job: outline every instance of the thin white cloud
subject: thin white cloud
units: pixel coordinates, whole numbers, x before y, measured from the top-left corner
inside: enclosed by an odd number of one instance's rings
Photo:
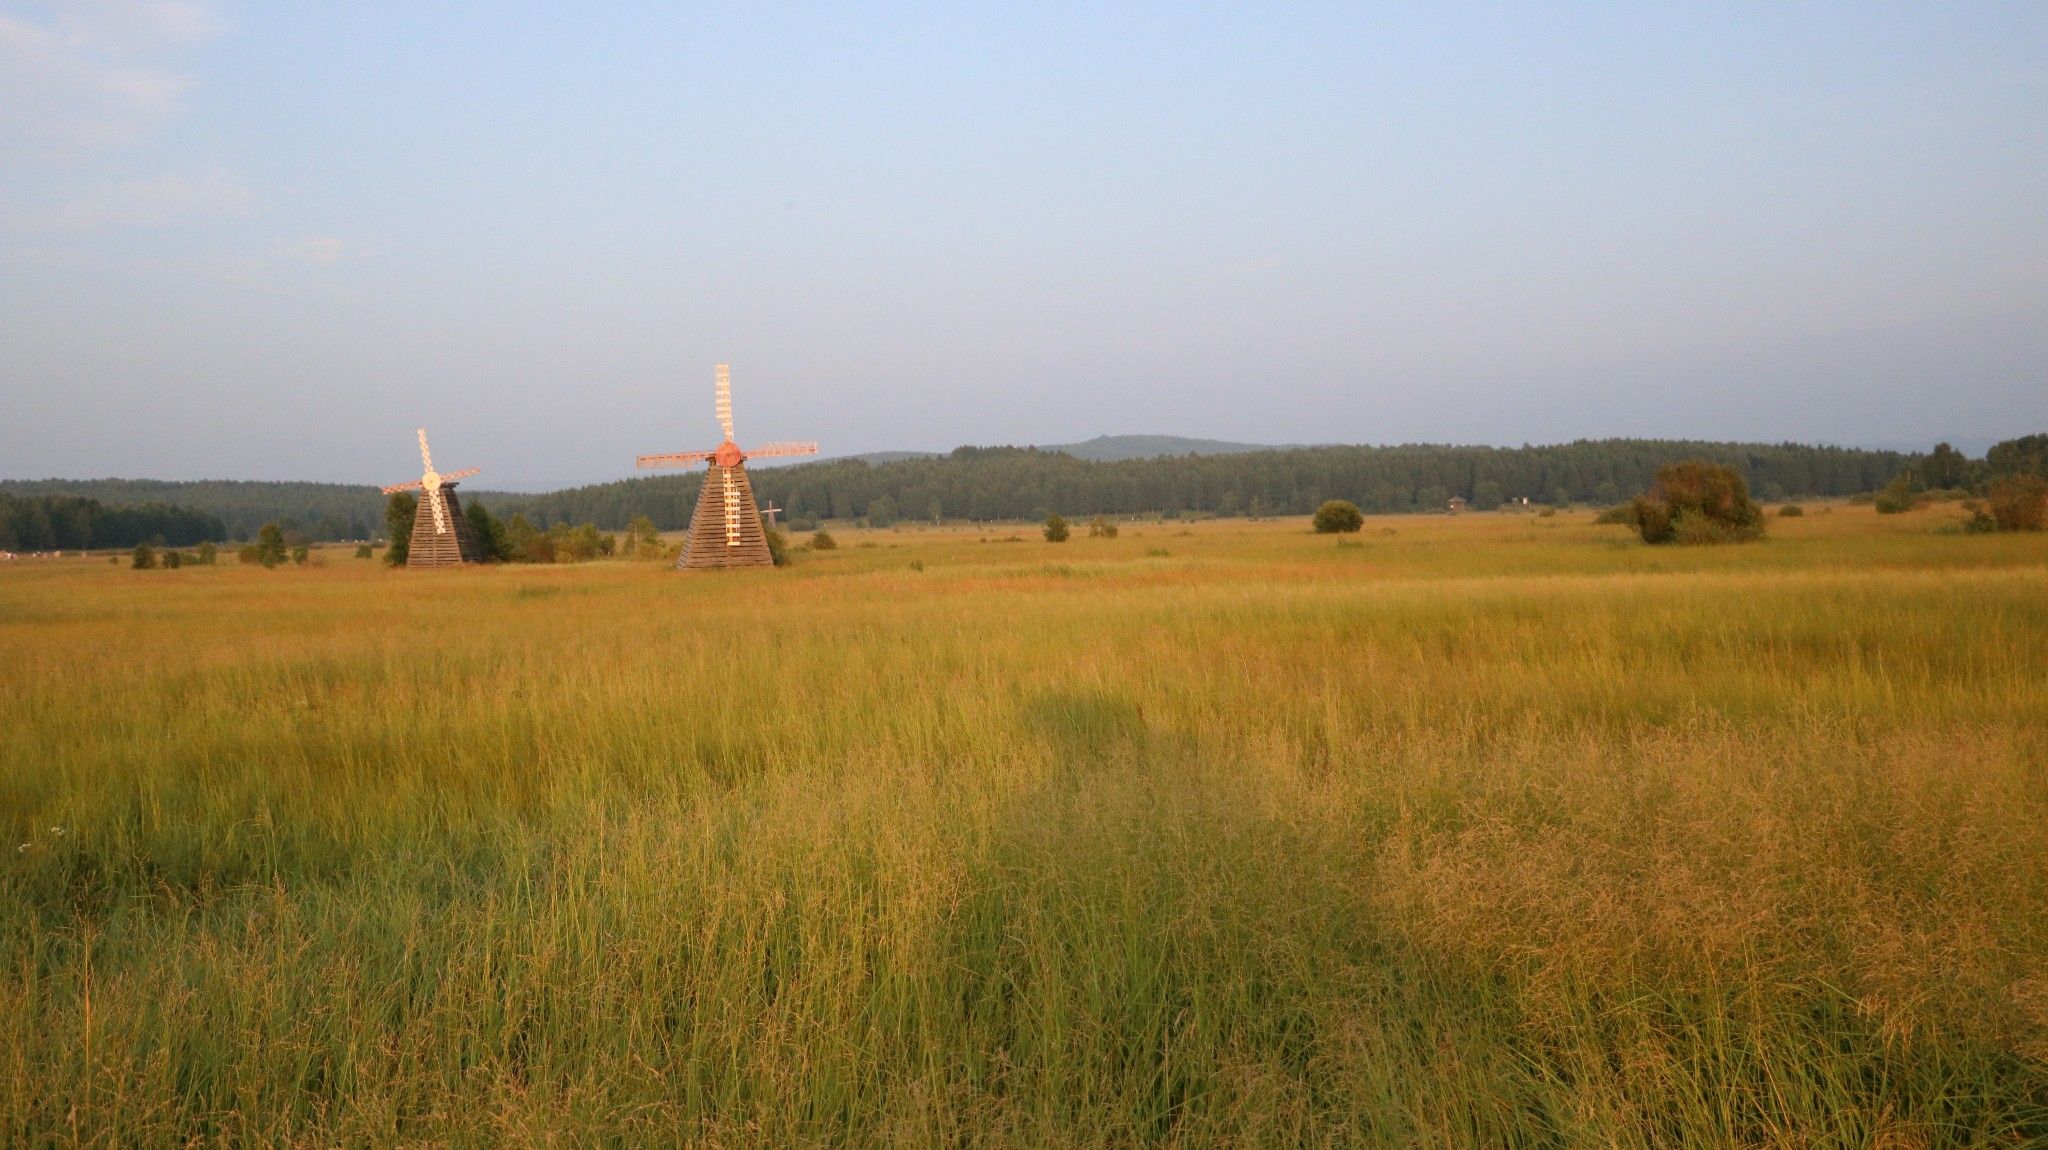
[[[179,114],[192,81],[165,60],[166,55],[207,35],[212,23],[201,5],[165,0],[120,3],[115,0],[75,0],[31,7],[41,18],[0,11],[0,155],[49,160],[73,159],[131,143]]]

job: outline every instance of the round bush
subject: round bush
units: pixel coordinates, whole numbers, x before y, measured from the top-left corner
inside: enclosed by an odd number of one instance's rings
[[[1331,500],[1322,504],[1315,512],[1312,521],[1314,532],[1326,534],[1358,532],[1362,527],[1364,518],[1360,509],[1349,501]]]

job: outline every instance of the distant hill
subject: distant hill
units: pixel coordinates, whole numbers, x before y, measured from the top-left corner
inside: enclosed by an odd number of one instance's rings
[[[1102,462],[1190,455],[1225,455],[1272,451],[1296,450],[1305,445],[1265,445],[1163,435],[1103,435],[1083,442],[1058,445],[1040,445],[1038,450],[1064,453],[1079,459]]]
[[[1058,452],[1083,460],[1103,462],[1190,455],[1223,455],[1297,449],[1303,445],[1266,445],[1164,435],[1102,435],[1086,441],[1067,444],[1033,445],[1032,449],[1044,452]],[[836,458],[860,460],[875,465],[941,457],[946,453],[923,451],[881,451]]]
[[[907,460],[937,457],[944,453],[919,451],[878,451],[843,458],[850,458],[874,465],[899,462]]]

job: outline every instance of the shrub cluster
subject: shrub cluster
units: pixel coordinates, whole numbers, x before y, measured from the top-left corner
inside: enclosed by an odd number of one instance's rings
[[[1912,510],[1917,505],[1910,472],[1901,472],[1876,494],[1872,501],[1879,514],[1897,514]]]
[[[1730,466],[1700,461],[1689,461],[1660,467],[1650,490],[1627,505],[1627,519],[1646,543],[1710,544],[1754,540],[1764,533],[1763,509],[1751,498],[1742,473]]]
[[[130,562],[132,567],[139,570],[158,569],[178,569],[187,565],[210,566],[216,564],[217,550],[216,545],[209,541],[201,543],[194,553],[187,554],[174,547],[159,547],[147,542],[137,543],[130,553]],[[118,564],[119,556],[112,556],[113,561]]]
[[[240,548],[238,558],[241,563],[262,566],[268,569],[277,567],[289,558],[295,558],[288,548],[284,532],[280,525],[274,522],[264,524],[259,530],[257,540]]]
[[[1990,486],[1987,500],[1989,516],[1999,531],[2041,531],[2048,522],[2048,481],[2031,474],[2016,474],[1999,480]]]

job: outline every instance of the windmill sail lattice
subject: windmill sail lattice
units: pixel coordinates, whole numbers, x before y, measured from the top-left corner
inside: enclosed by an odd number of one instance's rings
[[[677,566],[688,570],[772,565],[772,558],[744,464],[748,458],[816,454],[815,442],[775,442],[745,453],[735,443],[732,415],[729,368],[721,363],[715,370],[715,411],[724,439],[714,450],[638,456],[636,463],[640,468],[683,467],[706,461],[710,466],[700,491],[687,540]]]
[[[444,567],[482,561],[481,549],[471,532],[454,489],[460,480],[479,473],[474,467],[442,475],[434,469],[426,433],[422,427],[417,433],[423,468],[422,479],[381,488],[385,495],[408,490],[420,492],[409,544],[407,567]]]

